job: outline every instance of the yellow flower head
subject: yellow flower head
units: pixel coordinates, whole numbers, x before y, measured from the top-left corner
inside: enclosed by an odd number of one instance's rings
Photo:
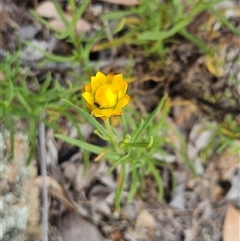
[[[123,80],[122,74],[115,75],[112,73],[106,76],[102,72],[97,72],[96,76],[91,76],[91,84],[86,84],[84,88],[85,92],[82,95],[84,99],[85,99],[87,103],[87,107],[92,111],[92,115],[102,118],[104,120],[109,118],[112,116],[122,115],[122,108],[128,104],[131,98],[130,96],[126,94],[128,83]]]

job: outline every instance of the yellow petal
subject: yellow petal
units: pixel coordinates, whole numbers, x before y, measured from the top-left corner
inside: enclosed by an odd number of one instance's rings
[[[96,91],[100,86],[108,83],[107,77],[102,73],[101,72],[97,72],[96,76],[92,76],[91,79],[91,87],[93,92],[97,92]]]
[[[91,88],[94,93],[95,93],[97,89],[101,86],[101,80],[98,78],[94,76],[92,77],[91,78]]]
[[[107,82],[108,84],[112,83],[113,78],[115,77],[114,73],[111,73],[107,75]]]
[[[121,109],[122,108],[128,104],[131,98],[129,95],[125,94],[123,98],[120,99],[115,108],[117,109]]]
[[[96,74],[96,77],[100,79],[106,79],[106,77],[102,72],[98,71]]]
[[[112,81],[113,86],[118,90],[119,90],[119,99],[123,97],[127,90],[128,84],[125,80],[124,82],[123,79],[122,74],[119,74],[115,76],[114,77]]]
[[[91,85],[90,84],[86,84],[84,87],[85,92],[92,92]]]
[[[122,86],[118,93],[118,99],[120,99],[126,94],[128,83],[127,82],[123,82]]]
[[[114,111],[114,109],[102,109],[94,108],[93,110],[93,114],[97,117],[104,117],[109,118],[111,115],[112,117],[112,115]]]
[[[89,92],[84,92],[82,95],[85,100],[86,100],[88,104],[93,105],[94,103],[94,98],[93,94],[92,94]]]
[[[112,80],[112,84],[118,88],[118,89],[122,89],[122,83],[124,82],[123,79],[123,75],[122,74],[118,74],[114,76]]]
[[[117,109],[117,111],[116,109],[114,113],[112,113],[116,116],[117,115],[122,115],[122,109]]]

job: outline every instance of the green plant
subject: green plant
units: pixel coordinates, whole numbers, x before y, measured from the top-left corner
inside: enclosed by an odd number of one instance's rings
[[[167,1],[160,5],[158,0],[142,0],[140,5],[115,12],[110,12],[102,15],[102,20],[107,22],[110,26],[115,25],[111,34],[113,38],[109,41],[105,33],[105,27],[90,37],[85,35],[77,36],[75,29],[76,22],[82,16],[90,1],[81,1],[82,4],[78,6],[74,0],[68,0],[72,17],[71,21],[67,20],[62,9],[57,0],[53,0],[56,9],[65,26],[65,30],[61,31],[52,28],[46,20],[38,15],[35,11],[31,11],[34,17],[44,25],[54,31],[58,39],[63,39],[73,45],[72,53],[68,56],[60,56],[42,50],[30,42],[24,41],[24,43],[29,45],[43,53],[45,57],[41,64],[52,61],[57,62],[67,62],[81,67],[81,76],[75,76],[75,81],[64,88],[48,72],[42,85],[35,79],[29,78],[29,70],[21,68],[20,59],[21,51],[11,54],[7,54],[1,65],[1,70],[4,77],[0,82],[1,96],[0,109],[1,107],[0,117],[10,132],[12,154],[14,146],[15,119],[27,120],[29,135],[30,153],[28,162],[32,159],[37,143],[37,126],[40,121],[45,123],[46,127],[53,128],[56,133],[59,129],[58,118],[65,115],[77,128],[79,123],[83,118],[95,128],[95,133],[109,144],[105,147],[100,147],[86,142],[78,129],[79,140],[57,134],[55,137],[82,148],[84,161],[86,169],[89,162],[89,152],[96,153],[98,159],[102,158],[110,163],[109,173],[118,166],[120,166],[115,201],[115,207],[120,208],[121,197],[124,190],[127,178],[132,179],[129,188],[128,201],[130,202],[136,193],[144,191],[144,178],[151,174],[155,179],[158,188],[159,200],[163,195],[163,186],[160,169],[165,164],[164,157],[167,153],[165,146],[167,145],[182,156],[185,163],[194,173],[194,169],[187,156],[187,145],[184,139],[178,131],[174,130],[176,137],[181,140],[182,146],[177,148],[168,138],[167,128],[175,128],[166,121],[170,107],[167,95],[161,100],[153,112],[148,114],[143,120],[138,111],[130,107],[126,107],[122,117],[122,126],[123,134],[109,124],[109,120],[105,120],[105,128],[93,117],[86,111],[84,105],[78,99],[80,95],[78,90],[93,72],[93,67],[90,63],[89,56],[91,51],[125,45],[139,46],[145,55],[151,55],[156,53],[163,58],[167,50],[167,43],[179,43],[179,34],[195,43],[204,53],[212,53],[206,43],[192,34],[187,28],[201,12],[208,11],[214,15],[235,34],[239,35],[239,31],[220,13],[213,9],[214,5],[223,0],[210,1],[206,0],[187,0],[185,6],[177,0]],[[239,137],[239,127],[232,118],[226,117],[224,124],[216,126],[216,132],[211,143],[201,154],[208,156],[216,149],[219,153],[231,146],[234,153],[238,150],[233,140]],[[130,77],[133,72],[134,58],[131,66],[126,66]],[[160,153],[163,157],[163,161],[159,161],[154,158],[155,153]],[[29,80],[33,83],[34,89],[30,89]],[[41,118],[43,112],[47,113],[45,118]]]
[[[203,121],[203,127],[202,125],[201,131],[206,131],[206,130],[211,132],[211,136],[210,138],[203,149],[201,150],[199,154],[205,165],[209,160],[211,162],[215,156],[229,155],[230,156],[239,156],[239,151],[240,151],[239,147],[240,131],[239,126],[237,121],[233,119],[231,115],[226,115],[225,119],[223,123],[219,123],[206,121],[207,122]]]
[[[7,54],[3,63],[2,68],[4,80],[0,82],[2,103],[1,101],[1,121],[3,121],[11,133],[11,148],[14,149],[14,145],[15,119],[26,120],[29,132],[28,139],[30,147],[29,162],[34,154],[37,143],[37,128],[39,121],[44,122],[47,127],[52,128],[57,132],[59,129],[58,120],[60,116],[65,116],[77,127],[81,117],[96,128],[95,133],[108,142],[108,146],[104,148],[87,143],[78,130],[79,139],[73,139],[69,137],[61,135],[56,135],[56,137],[82,148],[85,166],[86,169],[89,162],[89,151],[105,158],[111,163],[110,172],[119,164],[121,167],[115,202],[116,207],[120,208],[121,197],[127,178],[130,174],[131,182],[128,198],[129,203],[138,191],[143,192],[144,188],[144,177],[151,173],[155,179],[158,187],[159,199],[163,197],[163,186],[159,168],[166,163],[158,161],[154,158],[154,153],[159,153],[163,156],[167,154],[164,147],[166,143],[168,124],[166,120],[170,106],[167,95],[162,99],[154,111],[143,120],[138,112],[132,108],[127,108],[122,118],[122,128],[124,132],[122,135],[114,128],[109,124],[109,120],[105,120],[106,128],[103,127],[97,120],[84,110],[75,93],[79,89],[78,82],[73,86],[69,83],[69,87],[62,87],[57,81],[52,78],[50,73],[47,74],[44,82],[41,86],[36,79],[31,80],[34,84],[34,89],[29,89],[29,81],[27,80],[28,70],[23,71],[20,64],[20,51],[13,55]],[[46,117],[42,119],[42,113],[46,113]],[[74,109],[75,112],[69,111]]]
[[[28,139],[30,146],[30,154],[28,159],[28,163],[31,160],[34,153],[37,141],[37,126],[40,121],[44,122],[49,128],[58,129],[58,125],[57,123],[58,117],[54,118],[48,115],[54,112],[57,113],[57,116],[63,115],[67,115],[72,118],[65,106],[61,101],[62,98],[72,99],[72,94],[78,87],[74,87],[69,83],[68,88],[65,88],[60,85],[57,80],[53,80],[51,74],[47,73],[43,84],[39,84],[38,79],[32,79],[31,83],[34,88],[30,90],[29,84],[29,80],[27,80],[29,70],[21,68],[20,61],[20,50],[14,54],[6,54],[5,59],[2,63],[2,73],[4,77],[2,81],[0,81],[1,97],[2,101],[0,103],[1,114],[0,118],[10,132],[11,146],[12,154],[14,147],[14,136],[15,128],[14,123],[16,119],[26,120],[29,132]],[[41,118],[41,113],[46,112],[46,118]]]
[[[113,39],[110,41],[104,42],[95,47],[95,49],[111,48],[117,46],[125,44],[141,46],[145,51],[147,53],[152,54],[156,53],[163,58],[166,52],[168,43],[178,43],[179,41],[177,35],[181,35],[195,44],[205,53],[211,54],[211,50],[204,41],[195,36],[189,32],[188,27],[198,16],[201,12],[208,11],[214,15],[235,34],[239,35],[240,31],[235,28],[222,14],[214,9],[215,5],[223,1],[224,0],[216,0],[212,1],[202,0],[187,0],[184,4],[180,1],[176,0],[166,1],[160,4],[158,0],[142,0],[138,6],[135,6],[128,9],[115,12],[110,12],[102,15],[103,21],[107,20],[111,26],[111,24],[116,25],[116,21],[118,21],[117,27],[115,27],[112,33]]]
[[[65,39],[68,43],[72,44],[73,48],[72,52],[70,56],[62,56],[50,53],[41,49],[37,46],[28,41],[22,41],[26,44],[43,53],[46,58],[42,62],[42,63],[50,61],[61,62],[66,62],[79,65],[82,71],[82,73],[90,76],[94,66],[90,65],[89,57],[91,50],[94,44],[101,39],[104,29],[102,29],[93,35],[86,38],[85,34],[77,35],[75,28],[77,22],[82,16],[88,5],[90,1],[86,0],[82,1],[81,4],[77,5],[75,0],[67,0],[70,8],[70,13],[72,17],[70,21],[66,19],[65,13],[57,0],[53,0],[53,2],[58,14],[65,26],[65,30],[59,30],[51,26],[48,21],[43,18],[36,13],[36,11],[32,10],[30,11],[34,17],[46,27],[52,30],[55,34],[56,38],[60,40]]]
[[[167,116],[169,109],[168,99],[166,95],[160,102],[153,112],[146,117],[148,118],[139,120],[139,114],[133,110],[127,110],[123,115],[122,128],[124,132],[122,135],[114,128],[109,124],[109,119],[105,120],[105,128],[93,117],[90,116],[87,112],[68,101],[64,100],[68,105],[72,107],[83,117],[97,129],[94,132],[109,143],[105,148],[90,144],[82,140],[77,140],[63,135],[57,134],[54,136],[67,142],[80,147],[85,150],[92,152],[100,156],[109,161],[110,165],[109,173],[117,166],[120,165],[120,173],[118,177],[118,184],[115,199],[115,207],[119,210],[121,198],[128,175],[131,177],[131,183],[128,197],[128,201],[130,202],[138,190],[143,191],[144,187],[143,181],[145,176],[152,174],[158,186],[159,199],[161,199],[163,195],[163,185],[159,169],[164,163],[158,161],[154,158],[154,154],[160,151],[163,156],[167,153],[163,147],[166,142],[167,128],[166,116]]]

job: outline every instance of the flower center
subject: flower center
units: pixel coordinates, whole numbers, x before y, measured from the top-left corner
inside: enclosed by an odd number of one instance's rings
[[[118,93],[118,92],[115,87],[114,87],[110,84],[105,84],[101,86],[100,86],[97,90],[95,94],[95,101],[98,106],[99,104],[99,108],[111,108],[115,107],[117,103]]]

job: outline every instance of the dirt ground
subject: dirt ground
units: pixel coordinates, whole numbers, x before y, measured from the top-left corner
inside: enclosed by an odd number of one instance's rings
[[[126,201],[132,178],[127,178],[126,187],[123,193],[120,212],[115,210],[113,203],[117,182],[118,169],[108,175],[109,162],[94,162],[95,155],[90,155],[90,163],[88,171],[84,174],[83,153],[79,148],[55,139],[53,129],[47,127],[45,135],[47,171],[48,175],[46,182],[48,193],[49,240],[76,241],[240,241],[240,166],[239,143],[240,107],[239,102],[240,82],[240,44],[239,35],[230,31],[226,25],[220,24],[208,11],[204,11],[194,19],[187,28],[191,33],[206,42],[209,47],[215,50],[214,55],[210,57],[191,41],[179,35],[170,41],[166,42],[167,50],[164,61],[154,54],[147,53],[141,46],[126,43],[109,49],[101,47],[99,43],[93,46],[90,56],[90,63],[94,65],[98,63],[102,72],[125,73],[127,66],[131,66],[133,79],[129,83],[129,94],[132,98],[131,106],[143,116],[152,112],[166,91],[171,99],[171,108],[167,119],[168,123],[180,132],[186,144],[186,154],[194,167],[195,173],[187,166],[180,154],[166,145],[167,156],[155,155],[156,160],[166,160],[159,170],[163,183],[165,197],[159,202],[156,183],[151,175],[147,176],[144,181],[145,188],[143,195],[137,193],[130,204]],[[10,134],[3,120],[1,124],[1,166],[0,170],[1,192],[1,220],[0,241],[42,240],[42,203],[41,199],[42,181],[39,160],[39,148],[38,144],[30,166],[25,165],[29,154],[27,120],[15,118],[15,158],[9,162],[10,148]],[[51,1],[31,0],[1,0],[0,5],[0,35],[0,57],[3,62],[8,51],[11,54],[21,49],[21,70],[29,68],[28,81],[29,89],[34,89],[33,78],[42,84],[48,72],[65,87],[69,79],[74,82],[74,73],[80,75],[84,70],[78,64],[74,65],[67,63],[50,62],[38,64],[44,58],[44,54],[24,44],[23,39],[30,42],[47,52],[67,57],[74,48],[66,39],[57,39],[55,33],[34,18],[29,9],[34,9],[50,23],[61,29],[63,23],[55,21],[56,11]],[[129,4],[135,5],[139,1],[116,1],[112,4],[107,1],[91,1],[84,13],[77,30],[79,35],[83,33],[90,37],[107,22],[101,20],[101,14],[130,8]],[[233,26],[239,30],[240,20],[240,9],[238,1],[224,1],[219,8],[226,12],[230,9],[238,9],[230,13],[228,19]],[[105,142],[99,139],[93,132],[93,127],[88,123],[80,123],[79,127],[86,140],[99,146],[106,146]],[[68,133],[72,137],[76,137],[77,129],[65,118],[61,117],[58,122],[62,133]],[[181,148],[181,143],[171,128],[167,132],[171,141]],[[67,1],[59,0],[60,5],[67,11]],[[229,143],[233,146],[238,146],[238,153],[232,153]],[[3,73],[0,69],[0,80],[4,81]],[[118,128],[119,120],[115,124]]]

